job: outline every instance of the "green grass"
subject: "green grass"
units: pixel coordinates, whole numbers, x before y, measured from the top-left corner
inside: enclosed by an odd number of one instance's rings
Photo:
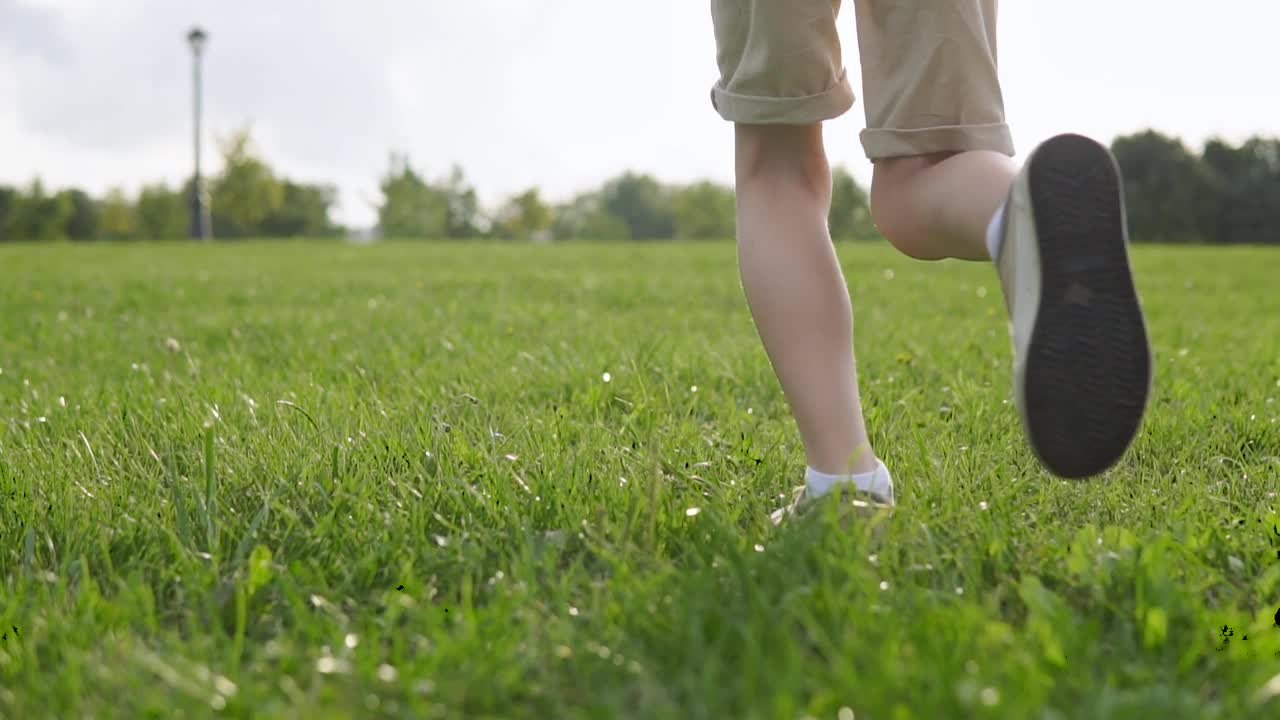
[[[803,473],[803,453],[742,299],[731,245],[583,246],[236,244],[209,246],[0,246],[0,626],[19,629],[0,642],[0,717],[38,717],[811,718],[975,718],[1280,718],[1280,629],[1271,627],[1280,596],[1276,496],[1280,483],[1280,307],[1278,251],[1140,248],[1135,255],[1157,355],[1157,385],[1148,419],[1130,454],[1105,478],[1073,483],[1046,476],[1025,447],[1009,391],[1007,339],[998,283],[986,265],[912,262],[879,245],[841,247],[856,308],[861,384],[874,443],[896,476],[900,506],[877,541],[866,526],[843,532],[829,515],[779,532],[766,518]],[[1221,651],[1220,626],[1235,632]]]

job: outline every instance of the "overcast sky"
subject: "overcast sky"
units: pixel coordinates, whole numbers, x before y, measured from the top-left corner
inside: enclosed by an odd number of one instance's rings
[[[300,180],[333,182],[342,191],[337,220],[362,226],[373,223],[378,178],[392,150],[406,151],[417,166],[436,177],[458,162],[489,203],[536,183],[554,199],[585,189],[628,167],[674,181],[732,178],[732,131],[710,107],[708,92],[717,75],[708,0],[363,0],[0,0],[0,183],[25,183],[38,173],[51,186],[79,185],[97,194],[115,184],[133,190],[146,181],[180,182],[191,166],[190,65],[184,34],[196,22],[210,32],[206,66],[207,156],[214,156],[215,136],[251,122],[260,147],[278,171]],[[1254,133],[1280,136],[1280,94],[1276,90],[1280,4],[1258,0],[1075,0],[1004,2],[1000,19],[1000,61],[1008,114],[1020,154],[1056,131],[1078,131],[1104,139],[1152,125],[1196,145],[1211,134],[1237,140]],[[865,182],[871,171],[857,140],[863,119],[861,105],[826,128],[829,152]],[[853,11],[849,0],[839,20],[851,73],[858,88]]]

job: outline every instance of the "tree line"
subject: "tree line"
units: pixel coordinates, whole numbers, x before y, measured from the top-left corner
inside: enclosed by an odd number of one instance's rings
[[[96,199],[77,187],[50,192],[38,177],[22,188],[0,185],[0,241],[172,240],[187,237],[190,224],[192,180],[174,188],[163,182],[145,185],[134,197],[117,188]],[[237,238],[255,236],[337,236],[344,230],[330,221],[330,212],[337,198],[336,189],[329,185],[301,183],[280,176],[255,152],[248,130],[235,133],[220,144],[224,170],[210,182],[213,234],[220,238]]]
[[[462,170],[455,166],[441,177],[430,177],[403,155],[393,154],[379,184],[377,234],[392,239],[455,239],[641,241],[727,239],[734,237],[735,205],[732,187],[709,181],[680,184],[663,183],[651,175],[625,172],[592,189],[560,202],[548,201],[536,186],[515,194],[493,208],[484,208]],[[1280,139],[1253,137],[1238,145],[1212,138],[1195,152],[1177,138],[1150,130],[1117,137],[1111,145],[1125,178],[1131,232],[1136,242],[1280,243],[1280,184]],[[0,241],[172,240],[188,236],[191,180],[176,188],[163,183],[148,184],[133,196],[116,188],[97,198],[75,187],[49,191],[38,178],[23,187],[0,186]],[[292,180],[275,171],[253,144],[249,129],[242,129],[219,141],[222,168],[207,184],[216,239],[263,237],[341,237],[348,231],[330,220],[338,195],[333,185]],[[844,167],[835,167],[830,218],[831,235],[837,240],[870,239],[878,235],[870,216],[867,193]]]

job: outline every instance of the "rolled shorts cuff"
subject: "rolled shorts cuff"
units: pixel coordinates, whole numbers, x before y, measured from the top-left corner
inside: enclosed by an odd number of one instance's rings
[[[870,160],[945,152],[960,152],[976,150],[987,150],[1013,156],[1015,152],[1009,127],[1005,122],[993,124],[942,126],[908,130],[877,128],[868,128],[862,131],[860,138],[866,155]]]
[[[836,82],[828,89],[818,94],[799,97],[771,97],[742,95],[729,92],[718,84],[712,88],[711,96],[712,105],[723,119],[736,123],[755,124],[808,125],[836,118],[849,111],[856,99],[846,72],[842,71]]]

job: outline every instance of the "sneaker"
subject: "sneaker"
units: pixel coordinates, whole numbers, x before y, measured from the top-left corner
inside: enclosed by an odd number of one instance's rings
[[[1063,478],[1082,478],[1100,474],[1119,460],[1131,443],[1141,423],[1153,382],[1150,340],[1130,269],[1126,214],[1119,168],[1108,149],[1089,138],[1068,134],[1048,139],[1033,152],[1010,190],[1003,221],[1001,248],[996,263],[1006,298],[1014,356],[1014,397],[1032,450],[1049,471]]]
[[[779,525],[788,519],[805,515],[829,502],[839,503],[842,523],[851,516],[870,517],[892,509],[895,503],[891,477],[883,463],[877,463],[877,484],[887,489],[882,492],[871,492],[865,491],[852,484],[842,484],[832,488],[822,495],[814,497],[809,494],[806,486],[801,486],[794,489],[791,503],[773,512],[769,517],[775,525]]]

